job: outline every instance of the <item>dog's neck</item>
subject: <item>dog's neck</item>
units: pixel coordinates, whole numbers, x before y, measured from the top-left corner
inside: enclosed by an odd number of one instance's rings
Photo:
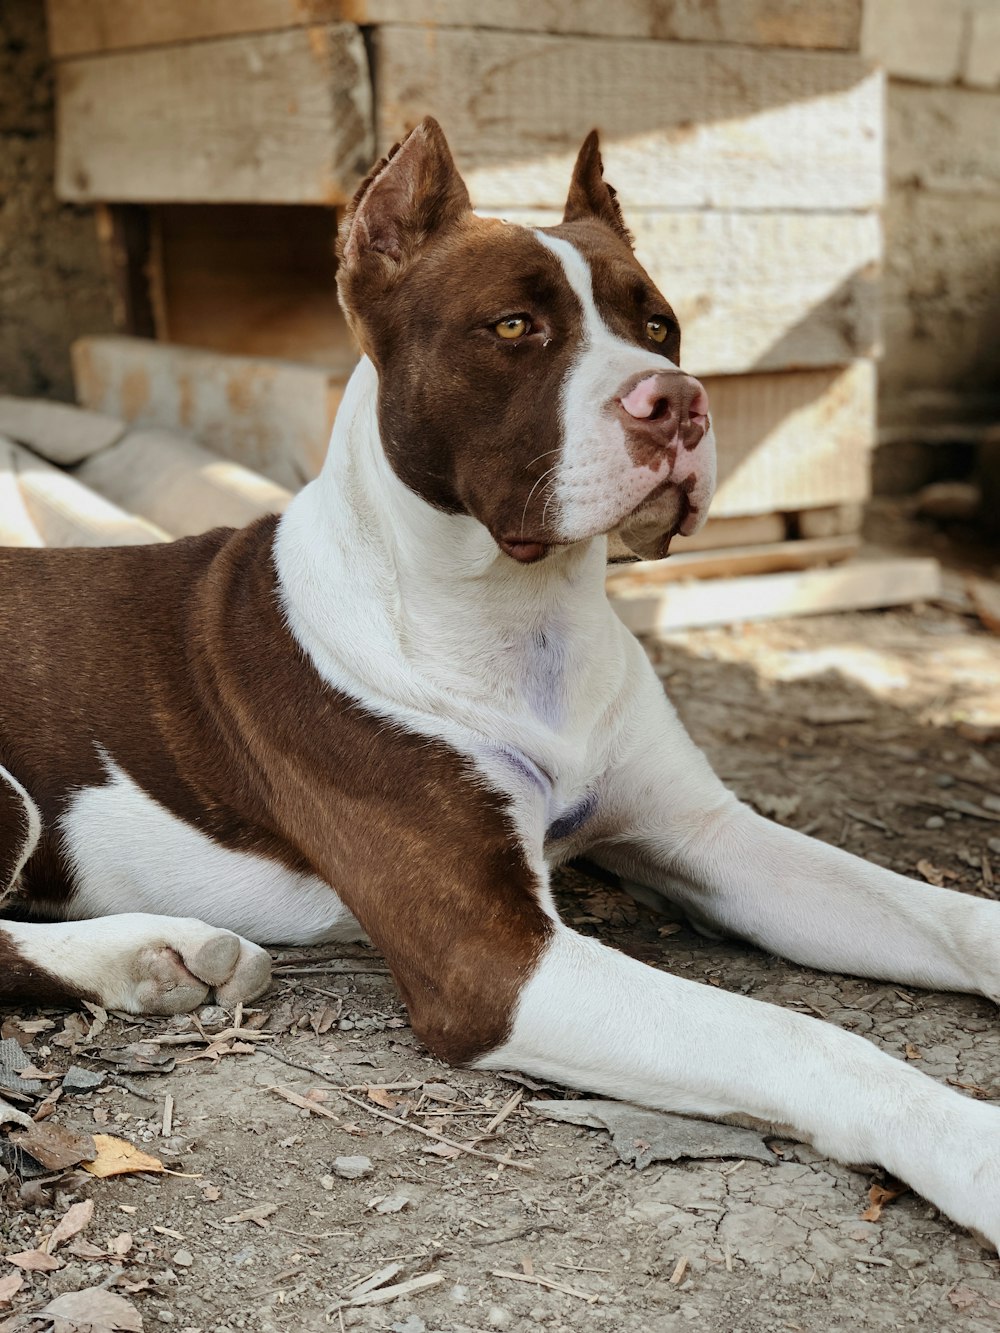
[[[363,358],[344,393],[323,473],[297,496],[281,521],[276,546],[278,575],[291,629],[326,679],[340,683],[356,696],[426,710],[450,699],[464,715],[469,707],[520,713],[526,709],[543,722],[575,709],[572,696],[586,687],[587,663],[600,658],[599,644],[617,632],[605,595],[606,538],[598,538],[554,551],[536,565],[522,566],[500,551],[485,528],[472,517],[446,514],[432,507],[401,482],[388,463],[380,440],[377,409],[378,378],[372,362]]]

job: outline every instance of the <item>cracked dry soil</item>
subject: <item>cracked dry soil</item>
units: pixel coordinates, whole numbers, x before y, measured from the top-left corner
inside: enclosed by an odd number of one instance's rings
[[[511,1097],[537,1095],[518,1081],[448,1069],[431,1060],[413,1039],[392,985],[372,950],[352,947],[283,952],[275,987],[245,1020],[277,1035],[251,1052],[180,1062],[205,1050],[188,1020],[112,1021],[73,1052],[50,1044],[63,1023],[36,1037],[26,1052],[40,1068],[105,1067],[100,1053],[139,1040],[189,1033],[193,1044],[165,1047],[179,1059],[175,1070],[63,1098],[53,1119],[77,1128],[121,1134],[186,1174],[20,1187],[12,1176],[1,1189],[0,1254],[26,1250],[47,1234],[72,1198],[93,1197],[97,1211],[85,1238],[109,1257],[85,1258],[64,1250],[65,1267],[50,1275],[32,1274],[7,1314],[36,1309],[55,1294],[112,1280],[141,1310],[147,1327],[218,1333],[355,1328],[420,1333],[545,1329],[635,1333],[692,1328],[724,1333],[866,1329],[992,1330],[1000,1325],[1000,1262],[910,1192],[887,1205],[877,1222],[862,1219],[877,1172],[833,1164],[803,1145],[779,1141],[780,1164],[698,1161],[635,1169],[618,1163],[605,1133],[540,1120]],[[1000,821],[956,812],[955,798],[978,806],[1000,793],[1000,744],[962,738],[963,722],[1000,723],[1000,640],[944,608],[922,608],[687,633],[648,648],[688,726],[730,784],[763,812],[914,876],[921,860],[959,892],[996,894],[992,866],[1000,879]],[[988,1001],[809,971],[736,943],[713,943],[655,917],[607,885],[573,869],[559,876],[560,910],[579,928],[647,961],[703,982],[803,1010],[859,1033],[974,1096],[1000,1100],[1000,1026]],[[383,1305],[337,1306],[363,1278],[396,1264],[392,1285],[429,1272],[438,1283]],[[424,1124],[462,1143],[480,1138],[503,1109],[509,1112],[478,1147],[534,1169],[529,1172],[464,1155],[442,1156],[408,1124]],[[364,1090],[364,1084],[410,1083],[388,1095],[405,1122],[381,1119],[332,1090],[335,1082]],[[317,1094],[333,1120],[299,1109],[271,1089]],[[336,1175],[335,1158],[360,1155],[371,1160],[371,1173],[353,1180]],[[172,1134],[162,1137],[164,1099],[174,1098]],[[229,1020],[206,1012],[207,1029]],[[259,1220],[228,1221],[256,1208]]]

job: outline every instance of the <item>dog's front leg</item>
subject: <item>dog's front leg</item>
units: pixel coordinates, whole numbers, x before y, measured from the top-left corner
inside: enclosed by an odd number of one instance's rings
[[[510,1068],[656,1108],[710,1116],[740,1113],[785,1126],[843,1163],[881,1163],[959,1223],[977,1229],[1000,1246],[1000,1111],[949,1090],[854,1035],[811,1018],[665,974],[561,926],[556,929],[535,972],[521,992],[511,1035],[503,1045],[477,1062],[483,1068]]]
[[[624,747],[625,757],[609,777],[611,816],[619,831],[587,854],[627,879],[664,895],[710,931],[735,935],[804,965],[932,988],[976,992],[1000,1000],[1000,905],[915,881],[764,818],[737,800],[715,775],[653,680],[651,687],[643,686],[631,720],[632,743]]]

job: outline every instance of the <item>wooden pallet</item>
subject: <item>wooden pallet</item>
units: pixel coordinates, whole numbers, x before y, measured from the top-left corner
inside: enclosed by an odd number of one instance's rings
[[[741,577],[719,577],[709,582],[698,581],[688,565],[689,578],[683,580],[670,573],[671,561],[611,571],[607,580],[611,602],[620,619],[636,634],[661,634],[692,628],[748,621],[904,605],[937,597],[941,591],[941,571],[936,559],[864,554],[831,567],[748,574]],[[806,542],[785,545],[812,545]]]

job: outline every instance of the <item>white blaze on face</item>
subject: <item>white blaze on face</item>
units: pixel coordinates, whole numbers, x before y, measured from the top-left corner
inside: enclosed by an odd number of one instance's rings
[[[564,384],[562,396],[563,448],[553,493],[560,539],[572,542],[613,529],[669,477],[680,482],[693,473],[696,479],[690,497],[702,520],[714,487],[714,438],[710,428],[696,450],[680,453],[672,475],[665,458],[656,466],[636,465],[627,446],[625,426],[615,402],[626,383],[641,376],[680,369],[669,358],[616,336],[602,318],[594,300],[591,268],[583,256],[570,242],[535,231],[536,238],[557,257],[583,312],[583,334],[580,350]],[[671,509],[682,510],[680,494],[669,490],[656,504],[659,527],[670,527]]]

